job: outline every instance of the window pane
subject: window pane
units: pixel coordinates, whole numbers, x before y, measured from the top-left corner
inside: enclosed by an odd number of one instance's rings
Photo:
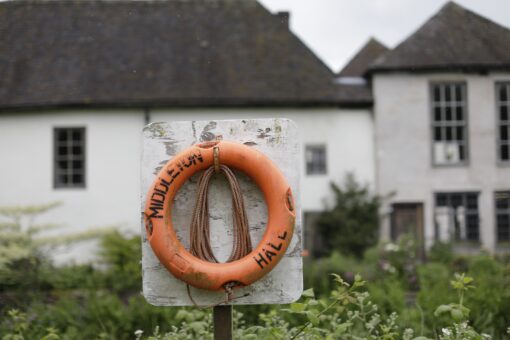
[[[503,125],[501,126],[500,127],[500,136],[501,140],[506,141],[509,139],[508,136],[508,126]]]
[[[506,105],[502,105],[500,108],[500,119],[501,121],[505,121],[509,120],[508,115],[508,106]]]
[[[451,91],[451,86],[446,85],[445,88],[445,101],[450,101],[452,100]]]
[[[76,184],[82,184],[83,182],[83,175],[79,174],[73,174],[72,179],[73,179],[73,183]]]
[[[83,168],[83,161],[79,160],[76,160],[72,162],[73,171],[74,170],[82,170]]]
[[[463,112],[463,106],[457,106],[455,109],[456,113],[456,117],[455,117],[457,121],[462,121],[464,120],[463,115],[464,117]]]
[[[440,141],[442,140],[441,135],[441,128],[439,127],[435,127],[434,130],[434,140],[436,141]]]
[[[453,137],[452,133],[453,127],[448,127],[444,128],[446,129],[446,140],[448,141],[452,141]]]
[[[80,155],[82,153],[82,149],[81,146],[74,146],[73,145],[72,150],[73,155]]]
[[[500,210],[505,210],[510,208],[510,192],[497,192],[495,196],[496,202],[496,208]]]
[[[57,137],[56,137],[58,142],[63,142],[67,141],[67,131],[65,130],[57,130],[56,135],[57,133]]]
[[[507,101],[508,99],[508,95],[505,84],[501,84],[499,87],[500,91],[499,92],[499,100],[502,101]]]
[[[473,214],[469,214],[468,216],[467,214],[467,239],[470,240],[477,240],[478,238],[478,226],[479,224],[478,215]]]
[[[58,161],[57,164],[59,170],[66,170],[68,167],[68,162],[66,161]]]
[[[451,121],[452,119],[452,107],[448,106],[447,108],[446,106],[445,113],[445,120],[447,121]]]
[[[440,122],[442,118],[441,117],[441,108],[439,107],[435,107],[434,110],[434,117],[435,121]]]
[[[464,128],[462,127],[456,127],[456,140],[459,141],[463,141],[464,137],[463,134]]]
[[[453,207],[457,207],[461,205],[462,205],[463,201],[463,195],[459,194],[451,194],[451,204]]]
[[[441,98],[440,91],[440,86],[434,86],[433,93],[434,91],[434,96],[433,100],[436,102],[440,102]]]
[[[84,130],[78,129],[73,129],[72,134],[72,139],[74,142],[78,142],[82,141],[82,131]]]
[[[470,209],[477,209],[478,207],[478,195],[476,194],[468,194],[467,197],[467,208]]]
[[[459,145],[459,159],[462,161],[466,159],[466,147],[465,149],[464,145]]]
[[[509,155],[509,145],[501,145],[500,150],[501,148],[501,159],[502,161],[506,161],[510,160]]]
[[[436,197],[436,205],[439,206],[447,206],[447,196],[444,194],[437,194]]]
[[[64,157],[68,155],[68,150],[67,146],[59,146],[58,149],[58,155],[60,156],[64,156]]]
[[[68,176],[64,174],[65,175],[59,175],[58,178],[59,182],[63,184],[67,184],[68,182]]]
[[[456,96],[455,94],[456,100],[456,101],[461,102],[463,101],[462,88],[462,86],[461,85],[457,85],[455,86],[455,90]]]
[[[495,192],[496,210],[496,217],[497,239],[499,241],[510,241],[510,190],[505,192]]]

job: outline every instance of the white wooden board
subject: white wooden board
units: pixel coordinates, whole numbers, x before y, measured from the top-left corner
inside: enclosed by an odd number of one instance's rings
[[[292,189],[296,203],[296,224],[293,239],[285,255],[278,265],[266,276],[249,287],[236,289],[235,296],[249,295],[232,301],[231,304],[281,304],[293,302],[300,297],[303,288],[302,271],[302,237],[300,195],[300,157],[301,153],[297,127],[290,119],[252,119],[250,120],[189,121],[153,123],[146,126],[143,131],[143,145],[141,165],[141,211],[143,212],[147,191],[162,166],[177,153],[196,143],[213,140],[220,135],[226,140],[243,143],[261,151],[276,163],[284,174]],[[145,236],[145,229],[142,218],[141,228],[142,244],[143,294],[149,303],[160,306],[182,306],[193,305],[187,294],[185,283],[177,279],[160,264]],[[220,261],[225,261],[232,250],[232,213],[230,189],[225,179],[219,176],[211,184],[209,193],[211,234],[211,241],[214,253]],[[266,227],[267,217],[267,210],[262,194],[254,183],[241,172],[236,172],[243,192],[252,240],[254,247],[260,240]],[[185,247],[189,248],[189,228],[196,195],[197,174],[180,189],[174,202],[173,221],[178,237]],[[191,287],[192,298],[200,305],[210,305],[222,301],[226,295],[221,292],[210,292]]]

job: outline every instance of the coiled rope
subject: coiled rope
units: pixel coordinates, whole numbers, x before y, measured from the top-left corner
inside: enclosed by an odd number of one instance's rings
[[[219,163],[219,148],[214,147],[214,165],[203,172],[198,182],[197,197],[196,204],[193,213],[190,228],[190,252],[195,256],[203,260],[214,263],[219,263],[211,248],[210,239],[209,208],[208,200],[209,184],[214,174],[222,173],[226,178],[230,186],[232,194],[233,226],[233,245],[232,250],[227,262],[231,262],[240,259],[249,254],[252,250],[252,244],[248,226],[248,221],[241,189],[238,181],[232,170],[228,167]],[[229,302],[234,299],[232,289],[238,284],[235,282],[229,282],[224,287],[226,294],[225,300],[213,306]],[[191,295],[189,285],[187,285],[187,289],[188,295],[195,306],[198,306],[193,299]]]

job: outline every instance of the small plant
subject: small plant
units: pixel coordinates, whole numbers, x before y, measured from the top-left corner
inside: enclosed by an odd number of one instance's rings
[[[458,293],[459,303],[452,303],[445,305],[440,305],[433,314],[437,317],[444,315],[448,315],[456,322],[460,322],[465,321],[468,319],[470,311],[467,307],[464,306],[464,296],[467,291],[474,288],[472,284],[473,278],[465,276],[465,274],[459,274],[455,273],[455,279],[450,282],[451,286]]]
[[[466,340],[476,340],[491,339],[492,337],[486,334],[481,334],[476,331],[469,325],[468,321],[470,310],[464,306],[464,301],[465,293],[470,290],[475,288],[472,284],[474,279],[463,274],[459,274],[455,273],[454,278],[450,283],[453,289],[457,292],[459,301],[456,303],[452,303],[445,305],[440,305],[433,314],[437,317],[447,315],[454,321],[453,325],[442,328],[439,337],[442,340],[455,340],[459,339]]]

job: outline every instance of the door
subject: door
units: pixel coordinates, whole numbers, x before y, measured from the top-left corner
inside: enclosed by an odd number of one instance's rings
[[[393,207],[392,211],[391,236],[393,241],[397,241],[402,235],[411,235],[415,240],[417,247],[417,256],[423,260],[425,255],[424,246],[424,232],[423,209],[423,203],[396,203],[391,206]]]

